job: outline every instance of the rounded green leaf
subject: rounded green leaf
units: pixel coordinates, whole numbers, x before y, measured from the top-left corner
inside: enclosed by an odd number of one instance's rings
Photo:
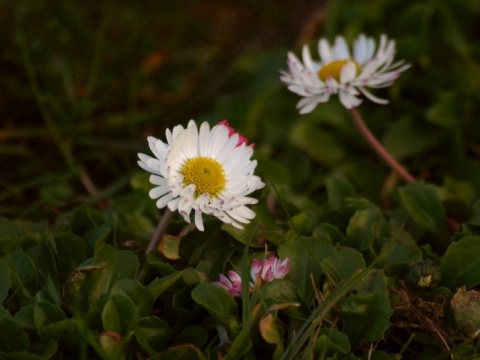
[[[211,316],[221,323],[233,330],[238,326],[237,313],[237,305],[233,298],[225,289],[213,284],[200,284],[191,292],[192,299],[210,313]]]
[[[466,286],[467,288],[471,288],[480,284],[480,236],[468,236],[461,239],[457,242],[452,243],[448,248],[445,254],[440,261],[440,268],[442,279],[442,283],[451,288],[457,288],[461,286]]]
[[[21,326],[17,322],[12,319],[8,318],[2,318],[0,321],[0,352],[9,352],[26,350],[29,345],[29,341],[27,335]]]
[[[387,290],[387,281],[383,271],[379,270],[370,270],[368,274],[363,278],[359,282],[355,287],[356,293],[349,296],[346,300],[341,309],[343,325],[342,330],[348,337],[351,344],[355,347],[366,341],[377,341],[390,326],[390,318],[393,313],[389,300],[389,294]]]
[[[135,321],[137,316],[137,310],[135,305],[131,299],[125,295],[116,294],[118,295],[112,295],[105,303],[101,316],[103,325],[106,330],[122,334],[129,330],[132,325]]]
[[[172,334],[169,325],[165,321],[153,316],[139,318],[135,325],[134,330],[135,338],[143,349],[153,356],[156,353],[165,349]]]
[[[402,202],[409,215],[424,229],[438,236],[440,242],[439,246],[445,249],[446,236],[449,232],[446,220],[446,215],[435,188],[431,185],[426,184],[422,182],[413,182],[398,189],[399,194]]]
[[[383,217],[379,211],[375,209],[365,209],[356,211],[352,218],[351,218],[346,231],[345,245],[349,246],[360,251],[368,249],[371,245],[375,237],[378,237],[377,233],[383,221]]]
[[[43,301],[36,304],[34,308],[34,312],[33,314],[34,318],[34,322],[37,329],[41,329],[49,325],[49,324],[58,322],[66,318],[64,313],[59,306],[55,305],[55,304]]]

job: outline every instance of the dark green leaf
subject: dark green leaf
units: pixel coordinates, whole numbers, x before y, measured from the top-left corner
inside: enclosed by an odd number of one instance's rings
[[[38,290],[37,274],[37,270],[34,263],[28,255],[20,251],[16,251],[6,255],[4,258],[5,263],[9,266],[9,269],[11,285],[12,290],[15,291],[16,295],[26,299],[28,299],[34,296]]]
[[[167,290],[171,287],[175,285],[182,277],[182,272],[174,272],[174,273],[158,278],[154,279],[148,286],[155,299],[160,296],[163,292]]]
[[[237,316],[237,306],[233,298],[225,289],[213,284],[200,284],[191,292],[192,299],[210,313],[211,316],[221,323],[225,325],[232,330],[234,330],[239,326]]]
[[[131,299],[124,295],[117,294],[110,296],[106,302],[101,315],[104,328],[108,331],[115,332],[119,334],[123,334],[131,328],[136,320],[138,315],[138,312],[135,305]]]
[[[115,283],[111,289],[111,294],[114,295],[119,294],[128,296],[133,302],[135,304],[140,316],[146,316],[152,312],[154,299],[150,289],[144,286],[136,280],[127,279],[123,279]]]
[[[139,318],[136,323],[134,329],[135,338],[143,349],[152,356],[165,349],[169,341],[169,339],[172,335],[172,332],[166,322],[154,316]]]
[[[204,346],[208,339],[208,331],[202,327],[194,325],[190,327],[185,328],[179,333],[175,339],[175,344],[192,344],[200,348]]]
[[[200,349],[199,349],[193,345],[187,344],[189,345],[179,345],[172,347],[158,355],[162,360],[202,360],[206,359],[202,353]]]
[[[65,319],[65,315],[59,306],[48,302],[43,301],[36,304],[34,308],[34,312],[33,314],[34,318],[34,322],[37,329],[41,329],[49,325],[49,324],[58,322]]]
[[[10,276],[9,268],[8,266],[3,259],[0,258],[0,303],[3,303],[7,296],[10,288],[11,283]]]
[[[366,268],[365,261],[361,253],[352,248],[342,247],[343,248],[336,249],[333,254],[323,259],[322,258],[321,268],[323,273],[328,276],[335,282],[345,279],[352,275],[357,270]]]
[[[411,217],[423,228],[439,236],[444,236],[448,232],[448,228],[446,224],[446,216],[436,191],[433,186],[420,182],[413,182],[398,189],[402,202]]]
[[[331,207],[335,210],[340,210],[344,205],[346,197],[352,197],[355,193],[353,187],[344,177],[339,174],[336,174],[329,177],[325,180],[325,184],[327,192],[328,197],[328,201]]]
[[[2,318],[0,321],[0,351],[9,353],[9,352],[26,350],[29,345],[29,341],[27,336],[21,326],[17,322],[12,319],[6,318]]]
[[[467,236],[458,241],[451,244],[442,258],[440,262],[440,269],[442,277],[442,283],[453,289],[463,286],[471,288],[480,284],[480,236]]]
[[[371,270],[368,275],[361,280],[355,287],[356,293],[349,296],[342,307],[342,313],[343,325],[342,330],[348,337],[353,346],[355,347],[366,341],[377,341],[390,326],[390,317],[393,312],[389,302],[386,278],[382,270]]]
[[[374,239],[379,236],[379,231],[383,221],[383,217],[378,210],[368,209],[363,210],[358,210],[350,220],[346,232],[345,245],[349,246],[357,250],[362,251],[368,249],[372,244]]]
[[[345,355],[349,353],[351,349],[351,346],[348,337],[342,332],[334,328],[322,328],[316,341],[314,349],[316,353],[321,357],[322,355],[338,353],[338,352]]]

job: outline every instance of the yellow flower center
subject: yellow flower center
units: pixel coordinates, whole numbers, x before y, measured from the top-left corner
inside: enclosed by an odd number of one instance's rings
[[[195,185],[195,198],[207,192],[212,198],[217,196],[225,189],[226,180],[223,168],[220,163],[213,159],[208,157],[196,157],[187,161],[184,165],[181,171],[182,175],[184,176],[183,185],[186,186],[193,184]]]
[[[322,66],[318,72],[318,76],[322,81],[326,81],[327,78],[330,77],[334,78],[336,81],[340,81],[340,74],[342,67],[348,63],[348,62],[353,61],[357,69],[357,73],[360,69],[360,65],[355,61],[351,59],[344,59],[342,60],[336,60]]]

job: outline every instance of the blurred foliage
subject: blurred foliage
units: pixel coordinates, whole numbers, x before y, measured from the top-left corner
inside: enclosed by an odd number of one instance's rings
[[[332,359],[449,358],[468,359],[480,357],[477,324],[468,314],[478,312],[480,277],[480,99],[480,3],[475,0],[422,0],[414,1],[386,0],[276,1],[271,0],[143,2],[6,1],[0,2],[0,107],[3,112],[0,133],[0,301],[0,357],[7,359],[124,359],[307,358]],[[258,194],[257,218],[242,232],[208,219],[205,232],[189,231],[179,216],[173,218],[159,253],[142,256],[161,214],[148,196],[148,176],[136,166],[136,152],[147,152],[146,135],[162,138],[166,128],[192,119],[214,123],[225,118],[254,144],[259,174],[268,185]],[[352,41],[360,32],[377,38],[383,32],[397,42],[397,57],[413,65],[389,88],[377,92],[391,101],[386,106],[365,102],[358,108],[372,131],[419,180],[405,186],[367,146],[336,99],[301,117],[294,108],[298,99],[279,82],[279,69],[286,69],[286,51],[298,53],[304,43],[316,46],[317,38],[342,34]],[[264,256],[264,247],[292,260],[288,277],[268,284],[238,301],[211,283],[230,268],[246,270],[250,258]],[[146,262],[151,270],[145,278],[140,272]]]

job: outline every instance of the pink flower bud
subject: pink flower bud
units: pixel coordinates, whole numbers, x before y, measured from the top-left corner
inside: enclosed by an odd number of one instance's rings
[[[246,146],[250,146],[254,147],[255,144],[251,143],[253,144],[248,145],[248,139],[245,137],[236,132],[234,128],[230,126],[228,121],[226,118],[218,123],[218,125],[222,125],[224,126],[228,129],[228,133],[229,137],[231,137],[235,134],[239,135],[238,136],[238,140],[237,147],[242,145],[245,144]]]

